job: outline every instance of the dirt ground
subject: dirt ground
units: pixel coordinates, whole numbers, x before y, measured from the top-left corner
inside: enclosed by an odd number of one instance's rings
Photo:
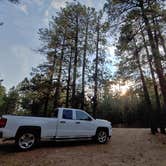
[[[0,165],[3,166],[57,166],[118,166],[166,166],[166,136],[164,135],[158,134],[154,136],[150,134],[150,130],[146,129],[117,129],[113,128],[113,136],[111,140],[108,144],[104,145],[99,145],[94,143],[90,141],[86,142],[59,143],[47,142],[41,143],[38,147],[31,151],[27,152],[17,152],[14,145],[10,143],[4,143],[0,142]]]

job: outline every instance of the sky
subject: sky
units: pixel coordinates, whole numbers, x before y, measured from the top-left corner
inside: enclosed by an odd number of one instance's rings
[[[44,56],[39,54],[36,50],[40,48],[41,43],[39,40],[38,29],[43,28],[48,26],[48,23],[52,16],[56,14],[60,7],[65,7],[66,2],[70,2],[73,0],[20,0],[21,3],[17,5],[11,3],[6,0],[0,0],[0,22],[4,22],[4,26],[0,26],[0,79],[4,80],[2,84],[8,89],[22,81],[25,77],[29,77],[32,67],[35,67],[40,64],[44,61]],[[78,0],[82,3],[88,6],[93,7],[100,9],[103,7],[105,0]],[[113,54],[113,50],[110,46],[109,52]]]

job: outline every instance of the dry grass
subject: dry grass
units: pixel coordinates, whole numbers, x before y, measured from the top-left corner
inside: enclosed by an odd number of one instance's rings
[[[88,142],[58,143],[42,143],[40,146],[33,150],[28,152],[16,152],[13,144],[9,143],[0,143],[0,165],[3,166],[39,166],[86,166],[166,166],[166,136],[158,134],[154,136],[150,134],[150,131],[146,129],[113,129],[113,136],[111,140],[108,144],[104,145],[97,145],[92,142]]]

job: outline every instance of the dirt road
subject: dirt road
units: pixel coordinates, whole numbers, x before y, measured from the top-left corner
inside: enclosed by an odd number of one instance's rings
[[[70,143],[42,143],[40,146],[33,150],[28,152],[16,152],[13,144],[7,143],[4,144],[0,143],[0,165],[3,166],[50,166],[112,166],[166,166],[166,136],[158,134],[154,136],[150,134],[149,130],[145,129],[113,129],[113,136],[111,140],[108,144],[104,145],[97,145],[92,142]]]

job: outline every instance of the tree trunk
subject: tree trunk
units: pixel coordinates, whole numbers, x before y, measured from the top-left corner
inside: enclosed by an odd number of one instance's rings
[[[142,15],[143,20],[145,23],[145,27],[148,35],[151,48],[153,57],[154,57],[154,61],[156,70],[159,80],[159,82],[163,98],[164,102],[164,109],[166,109],[166,81],[164,77],[163,66],[162,68],[161,60],[160,56],[159,49],[156,45],[155,43],[155,39],[154,39],[152,31],[150,25],[148,18],[146,15],[143,2],[144,1],[140,0],[140,4]]]
[[[153,111],[151,102],[150,97],[147,86],[146,85],[145,77],[144,76],[141,65],[140,60],[139,53],[138,49],[136,45],[136,43],[134,40],[135,47],[134,56],[135,56],[138,67],[140,73],[143,89],[144,94],[146,105],[146,107],[150,115],[150,123],[152,135],[153,133],[154,135],[157,130],[156,122],[155,120],[154,113]]]
[[[47,93],[45,102],[44,107],[44,115],[47,116],[48,104],[49,102],[50,92],[52,88],[53,81],[53,77],[55,68],[56,56],[56,49],[55,51],[55,56],[54,54],[53,59],[52,66],[50,68],[49,83],[48,92]]]
[[[84,47],[83,59],[82,74],[82,90],[81,95],[82,93],[81,109],[84,109],[84,102],[85,98],[84,100],[85,96],[85,74],[86,60],[87,46],[88,32],[88,19],[85,21],[87,21],[86,24],[86,28],[85,32],[86,30],[85,34]]]
[[[99,23],[100,25],[99,21],[99,17],[97,21],[97,26],[96,30],[97,28],[97,32],[96,47],[96,51],[95,66],[94,81],[94,90],[93,105],[93,116],[96,117],[97,107],[97,101],[98,103],[97,99],[98,87],[98,65],[99,61],[98,63],[99,59],[99,36],[100,38],[99,34],[100,32]]]
[[[162,46],[164,51],[165,57],[166,60],[166,48],[165,41],[159,28],[158,29],[158,33],[161,43]]]
[[[158,37],[157,31],[158,30],[154,29],[154,37],[157,49],[158,47],[159,48],[159,35]],[[152,16],[153,23],[155,27],[159,27],[158,26],[156,22],[154,17]],[[165,130],[161,125],[161,121],[160,122],[160,126],[161,126],[160,129],[161,133],[164,133],[165,135]],[[162,112],[160,111],[159,118],[162,114]],[[158,52],[159,52],[159,50],[158,48]],[[161,119],[160,117],[159,119]],[[165,79],[165,81],[166,81],[166,80]],[[166,106],[166,105],[165,104],[165,106]],[[165,107],[165,109],[166,109],[166,108]]]
[[[136,49],[134,54],[136,58],[137,63],[141,78],[143,89],[145,99],[147,107],[148,107],[149,111],[153,110],[152,109],[151,102],[149,94],[148,89],[146,85],[146,83],[142,69],[140,61],[139,56],[137,49]]]
[[[76,30],[75,37],[75,53],[74,60],[73,77],[72,92],[72,102],[71,100],[72,104],[73,109],[74,108],[76,104],[75,105],[76,101],[75,102],[76,98],[75,97],[76,93],[75,95],[76,91],[76,85],[77,71],[77,63],[78,59],[77,61],[78,57],[78,35],[79,31],[78,18],[78,14],[76,17],[76,28],[75,32]]]
[[[161,112],[161,108],[160,97],[159,96],[157,82],[156,81],[154,72],[152,64],[152,58],[149,53],[149,52],[145,38],[145,36],[142,28],[140,24],[141,33],[143,40],[146,53],[150,69],[152,79],[153,83],[154,91],[155,92],[156,104],[157,107],[159,112]]]
[[[54,96],[54,105],[53,103],[54,108],[58,108],[56,107],[59,106],[60,93],[61,89],[61,80],[62,70],[62,66],[64,54],[64,48],[65,40],[65,36],[64,36],[62,44],[61,53],[60,59],[59,63],[60,61],[58,75],[57,81],[57,85],[56,90]]]
[[[72,56],[72,49],[71,47],[71,52],[69,61],[68,74],[67,84],[66,97],[66,109],[69,105],[69,98],[70,88],[71,74],[71,70]]]

